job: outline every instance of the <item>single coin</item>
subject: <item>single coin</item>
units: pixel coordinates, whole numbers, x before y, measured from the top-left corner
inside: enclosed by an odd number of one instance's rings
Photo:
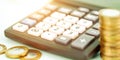
[[[116,48],[108,47],[101,47],[100,50],[103,55],[110,56],[120,56],[120,49]]]
[[[100,39],[107,42],[114,43],[120,42],[120,38],[119,37],[107,36],[101,36]]]
[[[106,37],[112,37],[110,36],[115,37],[116,37],[120,36],[120,33],[119,35],[120,32],[115,32],[116,33],[109,32],[111,33],[105,32],[100,32],[101,35],[99,36]]]
[[[9,48],[6,52],[6,56],[10,58],[18,58],[22,57],[26,55],[29,49],[25,46],[14,46],[16,47]]]
[[[100,31],[120,31],[120,25],[119,27],[120,24],[116,26],[104,26],[104,25],[100,27]]]
[[[116,56],[114,57],[103,55],[101,52],[100,55],[102,59],[103,60],[120,60],[120,56]]]
[[[120,41],[112,43],[111,42],[107,42],[103,40],[100,40],[100,46],[102,47],[106,47],[119,48],[120,50]]]
[[[20,60],[39,60],[41,56],[42,55],[40,51],[32,49],[30,49],[27,54],[26,56],[20,58]]]
[[[2,54],[6,52],[7,48],[4,44],[0,44],[0,54]]]
[[[103,21],[113,22],[114,20],[114,22],[118,21],[120,21],[119,18],[120,20],[120,11],[115,9],[101,9],[99,12],[100,23],[108,23]],[[119,23],[120,22],[118,22],[118,23]]]

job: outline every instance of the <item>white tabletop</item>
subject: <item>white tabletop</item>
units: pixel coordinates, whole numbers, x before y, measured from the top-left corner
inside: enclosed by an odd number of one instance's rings
[[[9,48],[15,46],[20,46],[20,45],[29,47],[30,48],[34,48],[27,45],[14,41],[6,37],[5,38],[4,31],[4,30],[13,24],[29,14],[34,11],[38,9],[45,4],[42,3],[47,0],[0,0],[0,44],[3,44],[7,46],[7,48]],[[53,54],[40,50],[41,53],[42,51],[42,57],[38,60],[57,60],[55,59],[60,60],[73,60],[68,58],[67,58]],[[1,55],[0,56],[0,60],[20,60],[18,59],[11,59],[5,56],[7,55],[3,54]],[[96,57],[91,59],[92,60],[100,60],[99,56]]]

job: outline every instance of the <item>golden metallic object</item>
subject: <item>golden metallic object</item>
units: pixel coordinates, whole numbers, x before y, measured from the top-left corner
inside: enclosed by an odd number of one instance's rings
[[[118,49],[119,48],[107,47],[101,47],[101,50],[100,50],[103,55],[110,56],[120,56],[120,48]]]
[[[7,48],[5,45],[1,44],[0,45],[0,54],[2,54],[6,52]]]
[[[111,9],[104,9],[100,10],[99,14],[100,24],[110,25],[113,24],[111,25],[118,24],[120,21],[120,11],[119,10]],[[113,22],[117,22],[118,23],[113,23]]]
[[[26,56],[20,58],[20,60],[39,60],[41,56],[42,55],[40,51],[32,49],[30,49],[27,54]]]
[[[111,36],[101,36],[100,39],[105,41],[108,42],[115,43],[120,42],[120,35],[114,36],[115,35]]]
[[[5,52],[7,53],[5,53],[7,57],[12,58],[19,58],[26,55],[29,49],[27,47],[23,46],[17,46],[10,48]]]
[[[102,59],[103,60],[120,60],[120,11],[119,10],[111,9],[102,9],[101,11],[100,9],[99,15],[100,29],[100,51]]]
[[[114,44],[114,42],[110,43],[112,42],[107,42],[103,40],[100,40],[100,43],[101,47],[111,47],[120,49],[120,40],[119,42],[115,42]]]
[[[102,60],[120,60],[120,56],[116,56],[114,57],[110,56],[106,56],[102,54],[99,55],[102,57]]]

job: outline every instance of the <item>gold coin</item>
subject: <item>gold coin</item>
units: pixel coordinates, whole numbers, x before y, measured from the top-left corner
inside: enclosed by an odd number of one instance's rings
[[[100,27],[100,31],[105,31],[103,30],[108,31],[120,31],[120,26],[118,25],[119,26],[114,26],[110,27],[106,26],[102,26]]]
[[[107,32],[100,31],[100,35],[104,37],[105,36],[109,37],[114,36],[114,37],[117,36],[115,37],[119,36],[120,38],[120,36],[119,32],[113,32],[115,33],[109,32],[105,31]]]
[[[104,26],[104,29],[108,28],[106,29],[110,29],[113,28],[111,29],[118,28],[120,26],[120,22],[119,24],[120,20],[120,11],[119,10],[111,9],[101,9],[99,12],[99,17],[100,25],[103,29]],[[120,30],[119,28],[118,30]]]
[[[101,55],[102,60],[120,60],[120,56],[110,57],[112,56],[106,56],[101,53],[100,52],[100,57]]]
[[[104,20],[102,20],[101,24],[100,22],[101,25],[112,26],[119,25],[120,23],[119,24],[120,20],[118,19],[119,20],[112,19],[114,20],[108,20],[110,21]]]
[[[26,56],[20,58],[20,60],[39,60],[41,56],[42,55],[40,51],[32,49],[30,49],[27,54]]]
[[[120,47],[118,50],[118,48],[106,47],[101,47],[100,50],[103,55],[110,56],[120,56]]]
[[[16,47],[9,48],[6,52],[6,56],[10,58],[19,58],[26,55],[28,51],[28,48],[24,46],[14,46]]]
[[[120,23],[117,21],[120,21],[120,11],[115,9],[102,9],[99,11],[99,15],[100,23],[105,23],[110,22],[112,25],[113,23],[112,22],[115,22]]]
[[[109,21],[109,24],[107,20],[106,22],[100,23],[101,28],[102,27],[120,27],[119,24],[120,26],[120,23],[117,22],[120,22],[120,21],[115,22],[111,22],[111,24]]]
[[[103,40],[100,40],[100,45],[103,47],[109,47],[120,48],[120,41],[118,42],[113,43],[107,42]]]
[[[119,34],[118,36],[104,36],[100,35],[100,39],[104,41],[113,43],[118,42],[120,41],[120,40],[119,36],[120,38]]]
[[[5,45],[1,44],[0,45],[0,54],[2,54],[6,52],[7,48]]]

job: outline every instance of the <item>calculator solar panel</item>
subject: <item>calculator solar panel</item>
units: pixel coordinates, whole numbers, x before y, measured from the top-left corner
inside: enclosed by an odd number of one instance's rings
[[[89,59],[99,51],[99,40],[98,42],[100,32],[99,31],[98,14],[98,10],[101,9],[95,6],[85,4],[83,5],[76,4],[57,1],[55,1],[48,4],[47,4],[43,7],[38,10],[35,11],[29,15],[22,19],[5,30],[5,35],[10,38],[16,41],[32,46],[37,48],[40,49],[53,53],[63,56],[71,58],[73,58],[73,60],[87,60]]]

